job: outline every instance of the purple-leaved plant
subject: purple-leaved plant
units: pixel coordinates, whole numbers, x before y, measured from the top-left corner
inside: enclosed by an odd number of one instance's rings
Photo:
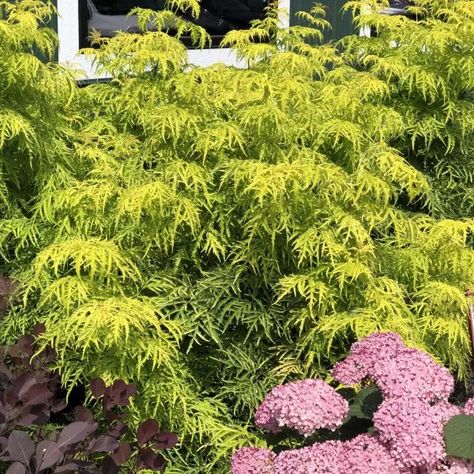
[[[46,329],[38,324],[32,336],[23,336],[14,346],[0,347],[0,472],[7,474],[101,474],[134,473],[144,469],[160,472],[165,466],[165,459],[159,451],[173,447],[177,442],[176,434],[161,431],[157,421],[152,419],[144,421],[135,432],[128,426],[124,410],[130,403],[130,399],[136,392],[135,386],[118,379],[109,387],[100,379],[92,380],[91,391],[94,397],[102,402],[102,414],[95,415],[85,406],[70,407],[62,396],[59,376],[47,368],[55,359],[54,351],[49,346],[38,355],[31,358],[38,350],[34,338]],[[51,424],[53,416],[60,417],[60,422],[54,420],[54,428]]]

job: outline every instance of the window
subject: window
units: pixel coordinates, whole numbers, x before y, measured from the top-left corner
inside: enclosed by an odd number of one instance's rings
[[[389,0],[389,7],[388,7],[381,11],[382,14],[391,15],[401,15],[408,16],[410,15],[407,13],[406,9],[409,5],[409,0]]]
[[[81,37],[81,47],[86,45],[89,32],[94,29],[100,32],[102,36],[109,37],[115,35],[117,31],[138,32],[137,20],[134,15],[128,16],[129,12],[136,7],[160,10],[165,8],[165,0],[83,0],[79,9]],[[181,16],[205,28],[211,36],[213,41],[213,46],[217,46],[225,34],[234,29],[248,29],[251,21],[263,17],[264,9],[272,0],[201,0],[201,13],[199,18],[192,18],[183,13]],[[189,39],[183,38],[184,42],[190,46]]]

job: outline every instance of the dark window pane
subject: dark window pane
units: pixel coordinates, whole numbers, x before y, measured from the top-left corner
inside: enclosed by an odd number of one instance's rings
[[[205,28],[209,34],[221,36],[233,29],[241,29],[248,28],[252,20],[262,18],[265,6],[269,3],[269,0],[201,0],[201,15],[197,18],[192,18],[183,12],[183,17]],[[138,7],[156,10],[161,10],[165,8],[165,0],[88,0],[88,28],[98,30],[103,36],[112,36],[118,31],[137,31],[136,18],[126,16],[133,8]]]
[[[138,7],[158,10],[164,8],[165,4],[165,0],[93,0],[93,3],[96,7],[99,13],[106,15],[125,15],[129,13],[131,9]]]

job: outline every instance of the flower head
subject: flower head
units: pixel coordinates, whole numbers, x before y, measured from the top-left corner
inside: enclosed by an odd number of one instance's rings
[[[355,384],[367,379],[376,383],[380,388],[384,397],[416,397],[427,402],[439,400],[447,400],[454,387],[454,379],[448,370],[435,362],[429,355],[416,349],[407,348],[398,335],[390,333],[376,333],[354,344],[351,349],[349,356],[343,361],[335,365],[333,372],[335,379],[345,384]]]
[[[273,388],[264,400],[258,409],[255,417],[257,426],[265,429],[269,432],[276,432],[285,427],[297,430],[300,434],[309,435],[322,428],[334,430],[340,425],[347,414],[349,409],[347,401],[330,386],[321,380],[306,379],[302,381],[290,383]]]
[[[349,441],[329,441],[322,443],[316,443],[306,448],[284,451],[275,458],[275,474],[393,474],[401,473],[387,450],[375,437],[368,435],[361,435]]]
[[[271,473],[279,474],[474,474],[474,462],[457,461],[446,456],[443,433],[443,427],[450,418],[460,413],[461,409],[449,403],[448,398],[454,387],[454,380],[448,370],[434,362],[428,354],[405,346],[397,334],[387,333],[372,335],[354,344],[347,359],[335,366],[333,374],[337,381],[351,385],[367,380],[377,383],[384,398],[373,417],[374,433],[361,435],[349,441],[329,441],[298,449],[291,449],[270,457],[269,451],[256,450],[254,464],[233,462],[233,474]],[[342,423],[348,412],[348,404],[335,390],[321,380],[308,379],[275,387],[265,398],[256,413],[256,425],[273,433],[284,427],[292,428],[304,435],[309,435],[321,428],[335,429]],[[474,415],[474,398],[465,403],[463,413]],[[254,455],[250,451],[246,451],[241,459]],[[237,470],[240,465],[252,466],[246,470]],[[265,466],[266,471],[258,470],[253,466]]]
[[[233,474],[274,474],[273,466],[273,462],[276,456],[272,451],[265,449],[248,447],[250,448],[242,448],[235,452],[232,458],[231,465]]]
[[[463,410],[463,414],[468,415],[474,416],[474,398],[469,398],[464,405]]]
[[[395,461],[400,469],[435,469],[445,456],[445,451],[443,433],[443,426],[451,417],[459,413],[459,409],[453,405],[443,401],[433,405],[422,401],[417,398],[390,398],[382,402],[374,416],[374,425],[381,440],[388,446],[391,456]]]

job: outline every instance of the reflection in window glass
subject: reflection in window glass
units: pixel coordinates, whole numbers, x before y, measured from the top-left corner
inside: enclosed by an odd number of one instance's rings
[[[198,19],[182,14],[183,17],[205,28],[211,36],[221,37],[233,29],[245,29],[249,27],[251,21],[263,17],[264,9],[271,0],[201,0],[201,13]],[[87,26],[89,31],[93,29],[108,37],[112,36],[118,31],[137,32],[137,21],[135,16],[126,16],[133,8],[138,7],[156,10],[165,9],[165,0],[87,0]]]
[[[409,0],[389,0],[389,7],[384,9],[383,9],[381,13],[389,15],[400,15],[409,16],[406,10],[406,8],[410,5]]]

